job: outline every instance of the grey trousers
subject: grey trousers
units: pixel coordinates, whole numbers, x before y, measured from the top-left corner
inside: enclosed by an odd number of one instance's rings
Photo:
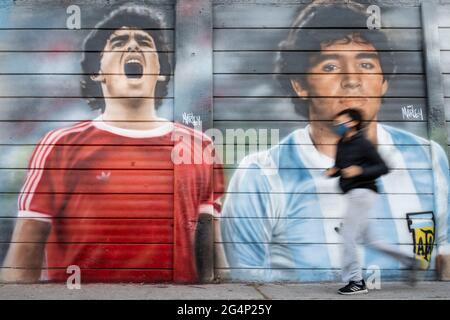
[[[373,227],[373,223],[369,219],[373,213],[371,212],[379,195],[375,192],[369,189],[358,188],[360,189],[354,189],[346,193],[347,203],[346,215],[345,215],[341,232],[343,238],[342,263],[342,278],[344,282],[355,281],[359,281],[363,279],[362,270],[357,251],[358,244],[363,243],[395,258],[405,265],[410,267],[414,260],[414,254],[400,251],[397,247],[386,243],[378,237]]]

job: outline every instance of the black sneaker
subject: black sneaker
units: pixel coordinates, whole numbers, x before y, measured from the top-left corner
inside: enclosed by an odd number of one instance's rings
[[[339,294],[346,295],[351,295],[368,293],[364,280],[359,281],[361,282],[350,281],[349,284],[344,287],[340,288],[338,291]]]

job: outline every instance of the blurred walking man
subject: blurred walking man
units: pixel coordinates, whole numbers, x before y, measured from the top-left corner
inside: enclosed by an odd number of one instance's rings
[[[362,114],[355,109],[345,109],[338,113],[334,120],[334,131],[340,138],[337,144],[336,158],[334,167],[327,169],[325,174],[329,177],[340,177],[339,185],[347,200],[347,206],[342,229],[343,242],[342,269],[343,280],[350,283],[337,291],[341,294],[350,295],[368,292],[362,275],[362,271],[357,252],[357,245],[361,238],[364,243],[373,246],[377,249],[390,255],[399,260],[414,271],[417,267],[418,263],[413,255],[409,255],[401,252],[379,240],[369,221],[376,200],[378,196],[378,189],[376,183],[376,179],[388,173],[388,168],[370,141],[364,137],[362,126]]]

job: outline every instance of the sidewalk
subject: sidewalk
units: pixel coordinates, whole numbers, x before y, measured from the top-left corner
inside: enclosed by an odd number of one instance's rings
[[[210,300],[237,299],[261,300],[308,299],[367,299],[399,299],[403,300],[414,299],[450,299],[450,282],[419,282],[416,287],[412,288],[401,282],[383,282],[380,290],[371,290],[368,294],[349,297],[338,295],[336,291],[340,284],[332,283],[297,284],[222,284],[196,285],[164,285],[116,284],[85,284],[78,290],[69,290],[65,285],[57,284],[24,285],[0,284],[0,299],[86,299],[90,300],[105,299],[140,299],[173,300],[187,299],[198,300],[206,299]]]

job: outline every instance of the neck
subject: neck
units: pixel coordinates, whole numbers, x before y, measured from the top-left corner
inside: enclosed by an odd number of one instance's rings
[[[129,98],[125,99],[110,99],[106,100],[105,110],[102,116],[103,121],[112,126],[124,129],[143,130],[153,129],[158,127],[163,124],[163,119],[157,117],[154,104],[154,99]]]
[[[332,124],[328,122],[317,121],[313,121],[310,123],[311,129],[311,139],[319,153],[323,154],[329,157],[334,158],[336,154],[336,145],[340,138],[333,132]],[[377,143],[377,121],[373,121],[368,125],[367,132],[367,137],[373,144]],[[356,131],[354,131],[350,137],[354,134],[356,134]]]
[[[344,136],[344,140],[347,140],[354,136],[356,134],[357,134],[358,131],[356,129],[352,128],[351,130],[346,132]]]

